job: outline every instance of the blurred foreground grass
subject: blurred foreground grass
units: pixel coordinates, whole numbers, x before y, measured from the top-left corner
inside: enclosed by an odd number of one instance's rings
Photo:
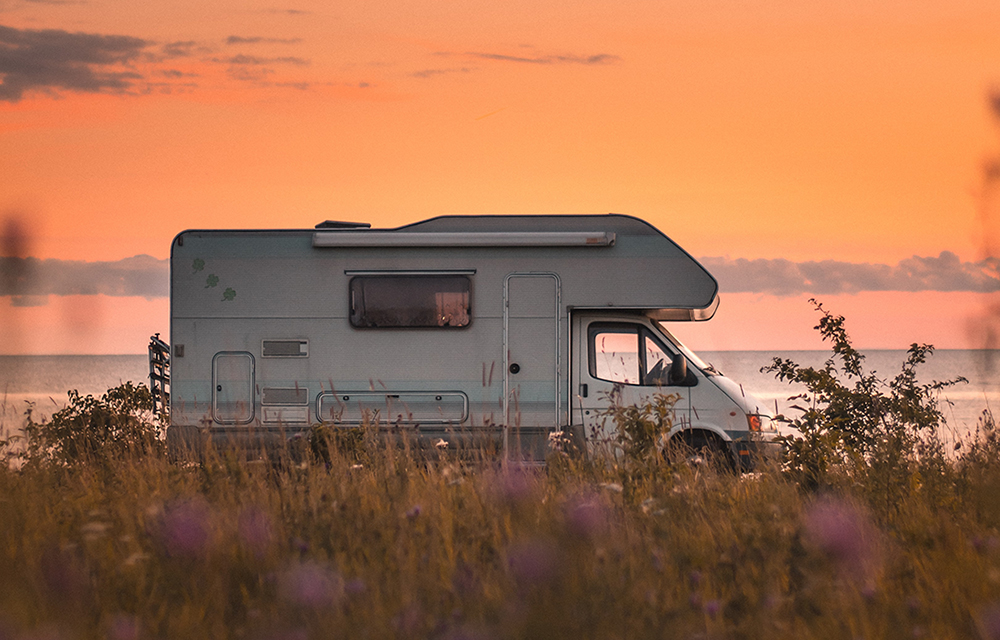
[[[212,452],[197,464],[168,461],[148,390],[126,384],[98,398],[70,393],[70,406],[44,421],[27,414],[21,442],[0,439],[0,456],[17,464],[0,464],[0,638],[393,638],[975,638],[1000,640],[1000,435],[988,411],[971,437],[946,451],[937,434],[943,424],[936,393],[960,380],[921,385],[915,371],[933,349],[914,344],[898,376],[885,380],[866,370],[843,329],[843,320],[819,306],[820,330],[835,354],[820,370],[777,359],[769,367],[778,377],[803,386],[801,416],[787,420],[800,434],[786,441],[783,456],[746,475],[663,446],[676,396],[657,395],[648,407],[609,406],[606,416],[616,426],[615,454],[565,455],[558,437],[545,468],[506,467],[494,461],[462,462],[446,449],[431,460],[380,439],[376,430],[317,428],[307,448],[266,462],[245,462],[230,452]]]
[[[901,470],[906,484],[889,490],[866,476],[832,473],[818,491],[805,491],[774,466],[741,476],[682,459],[612,464],[558,458],[544,470],[419,459],[398,448],[375,445],[363,460],[334,450],[327,465],[250,464],[220,455],[201,465],[178,465],[156,452],[72,465],[36,464],[0,469],[0,638],[198,638],[325,638],[329,637],[566,638],[995,638],[1000,636],[1000,469],[991,429],[930,476],[917,462]]]

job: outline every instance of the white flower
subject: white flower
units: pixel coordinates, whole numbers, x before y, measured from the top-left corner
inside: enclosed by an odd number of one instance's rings
[[[104,536],[110,526],[108,523],[97,521],[92,521],[85,524],[81,527],[81,531],[85,540],[92,541]]]

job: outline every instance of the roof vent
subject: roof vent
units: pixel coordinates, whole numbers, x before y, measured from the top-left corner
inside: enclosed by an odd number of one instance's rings
[[[353,229],[370,228],[372,224],[364,222],[357,222],[341,221],[327,220],[316,225],[315,226],[316,229]]]

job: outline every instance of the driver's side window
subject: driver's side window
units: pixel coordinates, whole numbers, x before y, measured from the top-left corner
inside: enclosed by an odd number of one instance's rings
[[[606,328],[591,329],[591,348],[590,369],[591,375],[595,378],[612,382],[636,385],[641,384],[638,333],[638,326],[620,325]]]
[[[653,386],[665,386],[669,384],[669,374],[672,363],[672,356],[647,330],[639,325],[620,323],[596,323],[590,326],[589,335],[589,368],[591,376],[597,379],[630,385]]]

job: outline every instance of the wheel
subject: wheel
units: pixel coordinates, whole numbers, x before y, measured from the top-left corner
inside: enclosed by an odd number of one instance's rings
[[[684,430],[674,435],[669,442],[674,445],[673,449],[691,465],[716,464],[727,470],[735,469],[732,452],[726,442],[716,435],[710,432],[699,430]]]

